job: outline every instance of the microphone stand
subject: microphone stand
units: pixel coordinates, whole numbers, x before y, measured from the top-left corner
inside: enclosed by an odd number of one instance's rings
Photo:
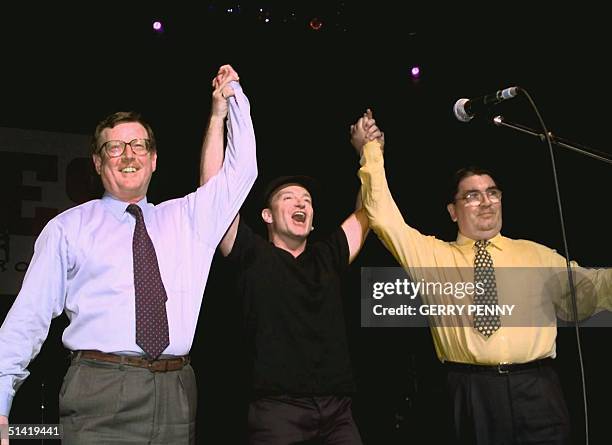
[[[583,397],[585,428],[585,444],[589,445],[589,426],[588,409],[582,352],[580,340],[578,314],[576,298],[576,292],[571,269],[570,259],[565,232],[565,227],[556,172],[555,162],[552,147],[553,143],[559,146],[607,163],[612,164],[612,160],[606,153],[600,152],[596,155],[592,150],[556,136],[546,129],[546,127],[533,101],[530,96],[525,90],[521,90],[527,97],[534,109],[544,129],[544,133],[540,133],[528,127],[507,121],[500,115],[493,117],[493,124],[500,127],[505,127],[538,137],[542,142],[546,142],[549,147],[551,158],[559,211],[568,276],[569,285],[571,293],[571,299],[577,342]]]
[[[612,158],[607,157],[608,155],[604,153],[569,141],[554,135],[550,131],[548,134],[551,142],[557,145],[574,151],[579,153],[607,163],[612,164]],[[528,127],[518,124],[506,121],[504,117],[500,115],[493,117],[493,123],[497,126],[510,128],[539,138],[542,142],[546,142],[546,135],[538,132]],[[599,155],[592,152],[600,153]]]

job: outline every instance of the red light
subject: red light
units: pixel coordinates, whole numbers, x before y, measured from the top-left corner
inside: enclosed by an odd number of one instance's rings
[[[311,19],[309,23],[309,27],[313,30],[316,31],[320,30],[323,26],[323,22],[317,17],[315,17]]]

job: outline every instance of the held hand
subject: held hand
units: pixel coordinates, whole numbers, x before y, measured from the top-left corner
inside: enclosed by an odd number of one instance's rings
[[[355,149],[359,157],[361,157],[363,146],[368,142],[367,135],[367,131],[365,128],[364,123],[368,118],[366,113],[364,113],[363,116],[358,119],[356,123],[350,126],[351,143]]]
[[[358,155],[361,156],[363,147],[366,143],[376,139],[381,145],[381,151],[384,147],[384,134],[377,126],[371,110],[368,108],[361,118],[354,124],[350,126],[351,138],[351,142],[356,150]]]
[[[225,118],[228,112],[228,108],[227,99],[235,94],[233,88],[229,85],[231,81],[239,81],[239,77],[235,70],[229,65],[224,65],[219,68],[217,75],[213,78],[212,83],[213,90],[212,97],[212,110],[211,115],[216,117]]]

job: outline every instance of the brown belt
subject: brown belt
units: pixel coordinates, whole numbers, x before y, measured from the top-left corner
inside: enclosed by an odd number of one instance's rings
[[[105,353],[93,350],[81,350],[79,351],[73,351],[73,360],[84,359],[88,359],[139,367],[148,369],[152,372],[163,372],[180,370],[185,366],[190,363],[190,359],[189,355],[166,359],[149,360],[145,358],[134,356],[120,355]]]

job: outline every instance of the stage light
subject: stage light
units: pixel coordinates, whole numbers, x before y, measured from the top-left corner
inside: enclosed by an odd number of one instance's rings
[[[258,20],[262,20],[266,23],[270,23],[271,21],[271,12],[262,8],[259,8],[258,19]]]
[[[163,26],[161,22],[159,21],[154,21],[152,27],[153,25],[153,29],[155,32],[162,33],[163,31]]]
[[[323,21],[318,18],[319,17],[315,17],[310,20],[309,25],[310,29],[316,31],[320,30],[323,26]]]
[[[413,66],[410,71],[412,78],[414,78],[415,79],[420,77],[421,71],[421,70],[419,66]]]

